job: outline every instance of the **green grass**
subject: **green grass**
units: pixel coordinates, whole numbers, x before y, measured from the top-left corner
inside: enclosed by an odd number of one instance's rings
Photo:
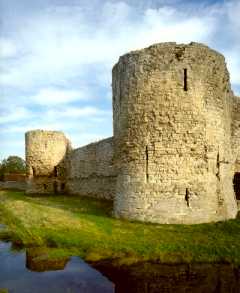
[[[0,293],[7,293],[10,292],[6,289],[1,289],[0,287]]]
[[[196,225],[166,225],[146,224],[138,222],[132,222],[114,219],[111,215],[112,204],[106,201],[87,198],[60,195],[56,196],[39,196],[31,197],[25,196],[23,192],[5,191],[0,191],[0,223],[6,224],[8,228],[0,233],[0,238],[7,239],[27,247],[52,247],[52,254],[64,256],[78,255],[87,260],[92,261],[109,258],[121,259],[123,263],[130,263],[147,260],[171,263],[180,262],[226,262],[240,264],[240,219],[217,223]]]

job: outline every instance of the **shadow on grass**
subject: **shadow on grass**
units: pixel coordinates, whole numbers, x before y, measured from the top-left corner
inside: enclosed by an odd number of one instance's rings
[[[136,229],[140,228],[141,232],[144,230],[145,237],[149,233],[161,234],[161,229],[165,233],[169,233],[176,237],[179,234],[183,233],[187,236],[191,237],[193,233],[206,235],[211,234],[213,238],[220,237],[219,233],[223,233],[240,239],[240,212],[239,212],[236,220],[229,220],[225,222],[221,222],[202,224],[189,225],[177,224],[164,225],[164,224],[145,223],[137,221],[119,220],[112,217],[113,203],[112,201],[101,199],[97,199],[90,197],[67,195],[41,195],[37,194],[32,196],[26,195],[22,192],[6,192],[9,200],[18,200],[39,206],[55,208],[72,213],[74,215],[84,215],[88,217],[103,217],[103,220],[98,219],[100,226],[102,221],[111,220],[114,221],[114,225],[119,227],[124,226],[128,229]]]
[[[112,213],[113,206],[113,202],[109,200],[100,199],[96,199],[91,197],[80,196],[68,195],[41,195],[37,194],[29,196],[24,194],[23,192],[6,192],[7,196],[14,200],[21,200],[21,201],[37,205],[55,208],[74,213],[89,214],[100,216],[104,216],[111,217]]]

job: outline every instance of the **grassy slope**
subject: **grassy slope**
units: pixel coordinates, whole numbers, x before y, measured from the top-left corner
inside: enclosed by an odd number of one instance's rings
[[[13,241],[22,243],[26,246],[46,246],[55,247],[60,255],[78,255],[88,260],[97,260],[103,258],[121,258],[126,262],[132,262],[140,260],[155,260],[165,262],[216,262],[225,261],[240,264],[240,219],[212,224],[192,225],[158,225],[118,220],[111,217],[112,206],[109,202],[90,199],[65,196],[33,197],[26,197],[22,192],[0,191],[0,223],[5,223],[8,227],[8,233],[0,233],[0,238],[9,237]]]

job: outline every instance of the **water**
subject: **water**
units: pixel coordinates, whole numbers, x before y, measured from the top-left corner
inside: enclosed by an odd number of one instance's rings
[[[240,269],[227,264],[180,264],[176,265],[145,263],[118,268],[111,265],[111,263],[100,263],[94,267],[101,271],[106,276],[114,282],[116,287],[115,292],[120,293],[191,293],[240,293]]]
[[[26,254],[23,252],[15,252],[11,251],[11,244],[0,242],[0,288],[8,289],[10,293],[40,293],[44,292],[55,293],[62,293],[60,292],[69,293],[81,292],[92,293],[110,293],[114,292],[114,284],[111,282],[99,272],[91,267],[79,258],[77,257],[73,257],[66,263],[65,268],[58,270],[43,271],[43,272],[32,271],[26,268]]]
[[[145,263],[129,266],[123,266],[119,267],[110,262],[104,262],[92,263],[91,266],[79,258],[75,257],[58,261],[40,261],[35,258],[38,254],[41,255],[42,250],[31,249],[26,251],[13,251],[11,248],[11,243],[0,242],[0,289],[8,289],[8,293],[63,293],[108,293],[112,292],[121,293],[140,293],[177,292],[184,293],[188,292],[201,293],[240,293],[240,268],[235,267],[228,264],[185,264],[173,265],[150,263]],[[0,224],[0,229],[5,227]]]

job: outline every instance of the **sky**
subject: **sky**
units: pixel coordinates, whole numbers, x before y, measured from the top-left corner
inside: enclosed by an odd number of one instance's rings
[[[188,43],[192,41],[204,43],[225,55],[228,68],[230,72],[232,87],[236,95],[240,95],[240,0],[180,0],[124,0],[120,1],[90,0],[43,0],[39,1],[27,0],[0,0],[0,160],[14,154],[24,158],[24,132],[34,129],[62,130],[72,142],[74,148],[112,135],[111,69],[118,60],[119,56],[129,51],[146,47],[154,43],[172,41],[179,43]]]

